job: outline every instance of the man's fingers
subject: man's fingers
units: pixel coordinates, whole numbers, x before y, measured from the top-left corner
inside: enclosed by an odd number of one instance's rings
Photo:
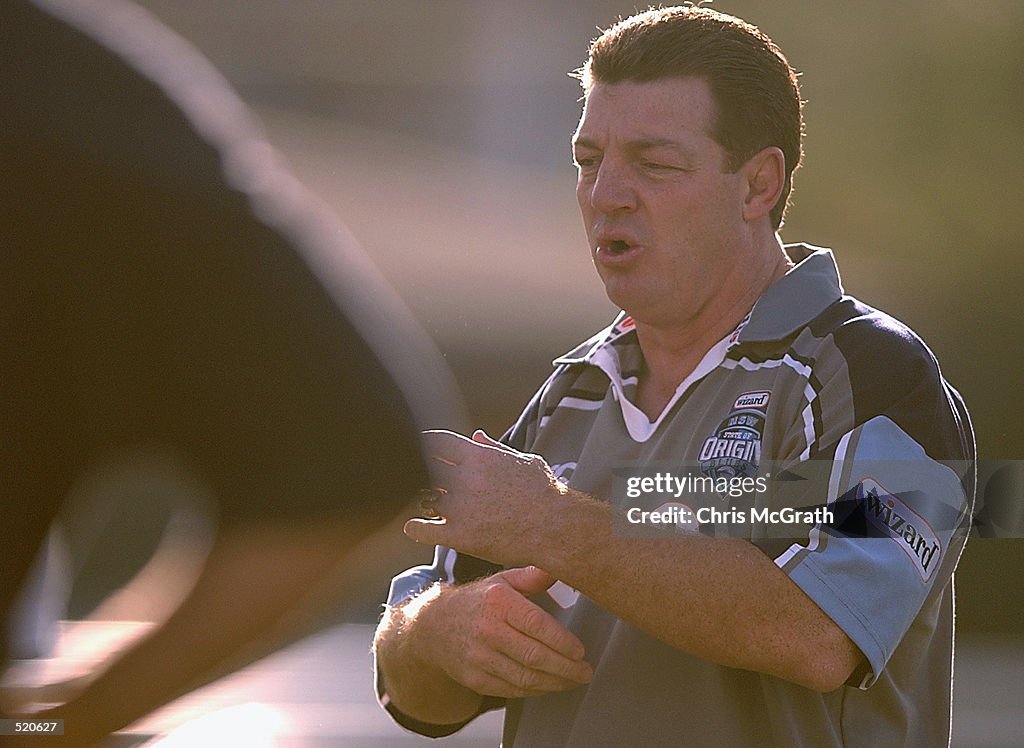
[[[529,638],[536,641],[560,656],[572,661],[581,661],[585,653],[584,647],[581,641],[545,611],[531,602],[524,600],[524,604],[511,607],[506,614],[506,620],[509,625]]]
[[[568,690],[577,687],[586,681],[565,677],[528,666],[500,651],[493,651],[486,663],[481,664],[483,672],[500,682],[494,686],[504,685],[505,692],[489,694],[517,698],[557,691]]]
[[[497,650],[506,655],[519,666],[538,675],[533,681],[513,682],[523,686],[540,687],[540,684],[561,681],[570,681],[574,686],[589,682],[592,676],[592,667],[580,658],[568,657],[539,640],[517,633],[498,644]],[[580,653],[584,649],[577,639]],[[539,674],[547,676],[542,679]]]
[[[555,577],[535,566],[529,566],[510,569],[500,572],[500,576],[517,591],[528,597],[539,593],[547,589],[558,580]]]
[[[421,441],[424,451],[429,457],[453,465],[460,464],[468,459],[474,450],[478,450],[481,446],[516,455],[522,455],[519,451],[492,438],[483,431],[478,429],[474,433],[472,438],[447,430],[431,430],[422,432]]]
[[[411,518],[404,524],[403,531],[406,536],[419,543],[437,545],[444,545],[448,535],[447,520],[430,520],[419,518]]]
[[[472,441],[506,452],[519,455],[523,453],[493,438],[481,429],[476,429],[472,436]]]
[[[441,460],[449,464],[460,464],[469,449],[478,448],[472,440],[460,434],[445,430],[429,430],[421,433],[421,443],[425,454],[434,459]]]
[[[442,591],[435,603],[444,609],[438,620],[451,621],[451,626],[444,625],[427,635],[436,636],[440,646],[428,649],[434,653],[444,652],[436,661],[453,679],[479,693],[512,698],[518,698],[571,689],[588,682],[592,676],[591,666],[579,658],[573,659],[554,649],[545,641],[531,637],[508,622],[509,610],[521,607],[530,608],[542,617],[550,617],[511,586],[504,577],[507,573],[502,572],[488,579],[450,587]],[[524,624],[525,629],[543,631],[549,639],[560,640],[543,626]],[[562,648],[582,654],[582,645],[570,633],[565,632],[578,649],[571,646]],[[538,570],[531,568],[511,570],[523,575],[546,576]],[[530,613],[510,616],[515,620],[530,618]],[[554,620],[550,619],[554,631],[562,628]]]
[[[482,429],[476,429],[471,436],[472,440],[478,443],[501,448],[504,447],[500,442],[492,438]]]

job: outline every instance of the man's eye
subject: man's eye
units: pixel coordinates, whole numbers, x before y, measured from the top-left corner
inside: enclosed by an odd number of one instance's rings
[[[580,168],[587,168],[595,166],[597,162],[597,159],[593,157],[585,157],[581,158],[575,158],[574,160],[576,165]]]
[[[666,171],[675,170],[676,167],[670,165],[657,162],[646,161],[641,163],[641,166],[646,169],[657,171]]]

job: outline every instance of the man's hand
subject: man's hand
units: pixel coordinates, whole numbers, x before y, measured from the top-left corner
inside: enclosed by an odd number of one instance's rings
[[[534,566],[503,571],[490,577],[463,585],[438,587],[387,613],[382,621],[374,641],[378,667],[390,699],[403,713],[430,724],[454,724],[470,719],[479,708],[481,696],[519,698],[575,688],[590,681],[593,668],[583,660],[584,645],[549,614],[526,598],[547,589],[555,578]]]
[[[566,488],[554,476],[544,459],[537,455],[522,453],[495,441],[481,431],[475,432],[472,439],[447,431],[429,431],[424,434],[424,448],[429,460],[433,484],[439,496],[437,510],[443,518],[440,522],[412,518],[405,526],[405,534],[417,542],[449,546],[464,553],[508,566],[523,566],[537,562],[532,556],[538,546],[551,540],[546,537],[557,525],[555,521],[571,503]]]
[[[423,622],[431,635],[427,657],[455,681],[483,695],[518,698],[571,689],[590,681],[593,669],[583,660],[584,644],[551,616],[527,598],[548,588],[557,580],[535,566],[501,571],[486,579],[446,590],[425,613]]]

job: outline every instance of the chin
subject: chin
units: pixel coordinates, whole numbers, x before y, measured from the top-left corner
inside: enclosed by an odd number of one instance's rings
[[[605,280],[605,293],[610,301],[619,308],[634,316],[642,311],[645,301],[649,301],[652,295],[650,289],[645,289],[637,284],[629,282],[623,282],[623,279]]]

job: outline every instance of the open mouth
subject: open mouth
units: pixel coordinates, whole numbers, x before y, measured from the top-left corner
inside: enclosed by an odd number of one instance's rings
[[[598,237],[596,246],[595,261],[607,263],[617,266],[629,262],[642,246],[634,242],[632,236],[622,235],[626,238],[617,238],[613,236],[604,235]]]

